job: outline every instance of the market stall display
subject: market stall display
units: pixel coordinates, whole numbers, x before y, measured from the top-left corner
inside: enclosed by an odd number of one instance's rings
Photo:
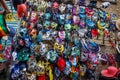
[[[11,58],[12,58],[12,66],[10,70],[10,80],[14,80],[18,79],[23,80],[58,80],[56,79],[64,80],[68,80],[72,79],[75,80],[87,78],[87,79],[96,80],[96,69],[99,64],[104,65],[115,65],[115,59],[114,54],[106,52],[105,50],[104,54],[101,50],[101,46],[97,43],[92,40],[94,38],[99,39],[103,38],[103,45],[104,43],[104,38],[108,39],[111,46],[111,47],[115,47],[115,45],[114,40],[110,37],[112,37],[111,33],[115,34],[114,33],[116,29],[115,22],[113,21],[114,17],[113,18],[114,14],[110,14],[99,8],[91,2],[88,6],[84,3],[81,4],[85,4],[84,5],[80,5],[83,0],[80,0],[81,2],[74,2],[77,4],[68,4],[67,1],[65,3],[61,3],[58,1],[46,1],[42,0],[38,1],[27,1],[24,5],[23,3],[18,5],[17,9],[17,13],[19,18],[19,24],[14,37],[12,40],[11,47],[5,47],[5,50],[4,57],[2,56],[3,60],[7,60]],[[2,33],[1,37],[6,35]]]

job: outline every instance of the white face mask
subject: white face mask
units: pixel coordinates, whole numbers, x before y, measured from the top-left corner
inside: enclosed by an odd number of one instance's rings
[[[41,43],[41,46],[40,51],[41,55],[44,55],[47,49],[46,48],[46,44]]]
[[[73,20],[76,21],[80,20],[78,16],[73,16]]]
[[[64,4],[62,4],[59,6],[59,10],[63,13],[65,10],[66,9],[66,5]]]
[[[17,57],[17,52],[13,51],[15,52],[12,53],[13,61],[15,61]]]
[[[46,33],[46,37],[49,37],[50,35],[50,31],[47,31]]]

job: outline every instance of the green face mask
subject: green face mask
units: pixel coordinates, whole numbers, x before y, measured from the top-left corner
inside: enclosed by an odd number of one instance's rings
[[[28,49],[24,49],[18,53],[18,60],[21,61],[25,61],[29,59],[29,53]]]
[[[58,27],[58,24],[54,22],[52,22],[51,25],[52,28],[55,29]]]
[[[71,29],[71,25],[69,24],[65,24],[64,28],[66,31],[70,31]]]
[[[73,25],[72,28],[74,30],[75,30],[79,27],[77,25]]]
[[[79,56],[80,54],[80,49],[76,46],[72,48],[71,56],[72,55]]]

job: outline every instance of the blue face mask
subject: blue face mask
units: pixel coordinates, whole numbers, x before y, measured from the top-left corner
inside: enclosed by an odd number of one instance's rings
[[[18,64],[14,65],[14,66],[11,71],[10,75],[11,79],[14,79],[19,77],[19,72],[20,74],[19,70],[20,71],[19,65]]]
[[[59,20],[58,18],[59,21],[59,23],[60,25],[64,24],[65,20],[65,15],[63,14],[64,15],[59,15]]]
[[[57,57],[57,53],[56,53],[52,50],[50,50],[47,54],[47,59],[51,61],[49,62],[56,63]]]
[[[86,14],[79,14],[80,19],[85,20],[86,16]]]
[[[79,13],[81,14],[85,14],[85,7],[81,7]]]
[[[43,24],[44,27],[46,28],[50,26],[50,21],[45,21]]]
[[[59,77],[61,72],[60,71],[56,66],[54,69],[54,70],[56,78]]]
[[[70,60],[72,66],[77,66],[77,59],[78,58],[74,57]]]
[[[45,13],[45,18],[43,19],[48,20],[49,20],[51,16],[51,14],[49,13]]]
[[[32,44],[29,38],[25,38],[25,43],[27,48],[28,46],[28,49],[31,45]]]
[[[88,19],[86,21],[86,25],[87,25],[89,29],[94,28],[95,28],[95,23],[92,21]]]
[[[63,72],[64,72],[64,74],[68,75],[71,71],[71,66],[69,61],[66,61],[66,66]]]

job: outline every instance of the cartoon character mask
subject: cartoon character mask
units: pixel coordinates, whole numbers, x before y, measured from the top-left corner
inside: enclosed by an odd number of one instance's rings
[[[47,44],[45,44],[41,43],[40,54],[43,55],[47,52]]]
[[[65,31],[59,31],[58,34],[60,39],[63,39],[61,40],[65,39]]]
[[[34,73],[27,73],[27,80],[36,80],[36,74]]]
[[[44,23],[43,21],[43,25],[45,28],[49,28],[50,26],[50,21],[45,21]]]
[[[66,8],[66,5],[62,3],[61,5],[60,3],[59,9],[62,14],[65,10]]]
[[[66,61],[66,66],[63,72],[67,75],[70,74],[71,70],[71,66],[69,61]]]
[[[71,55],[75,56],[79,56],[80,54],[80,49],[76,46],[72,48],[72,50]]]
[[[30,34],[32,38],[36,38],[37,34],[37,30],[36,29],[32,29],[32,32],[31,30]]]
[[[54,45],[54,50],[62,53],[64,50],[64,45],[56,43]]]
[[[79,24],[80,20],[79,16],[74,15],[73,18],[73,23],[74,25]]]
[[[54,52],[56,51],[50,50],[47,54],[47,59],[51,61],[49,62],[55,63],[57,59],[57,53]]]
[[[64,28],[66,31],[70,31],[72,27],[71,24],[65,24]]]
[[[32,72],[35,71],[37,64],[36,59],[32,58],[30,58],[27,62],[28,66],[28,70]]]
[[[51,25],[52,28],[55,29],[59,26],[58,25],[56,22],[52,22]]]
[[[59,24],[62,24],[60,25],[64,24],[65,20],[65,14],[61,14],[63,15],[59,15]]]
[[[37,74],[38,76],[46,74],[45,73],[45,68],[43,62],[44,61],[39,61],[37,64]]]
[[[45,13],[44,17],[45,16],[44,18],[45,20],[49,20],[51,16],[51,14],[49,13]]]
[[[79,12],[79,6],[74,6],[72,9],[72,11],[73,15],[77,15]]]
[[[52,7],[55,9],[58,9],[59,5],[57,2],[54,2]]]
[[[33,11],[31,15],[31,22],[34,23],[38,20],[38,16],[36,12]]]

